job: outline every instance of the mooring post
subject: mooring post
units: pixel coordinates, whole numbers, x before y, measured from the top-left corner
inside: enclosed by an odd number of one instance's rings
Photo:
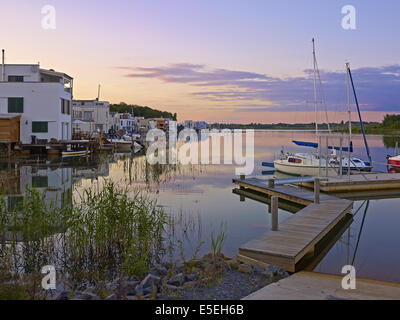
[[[399,145],[398,141],[396,141],[395,148],[395,153],[397,157],[399,154]]]
[[[268,182],[268,188],[270,188],[270,189],[275,187],[275,179],[269,179]]]
[[[320,204],[320,180],[319,178],[315,178],[314,183],[314,203],[316,204]]]
[[[242,174],[240,176],[240,180],[243,181],[246,179],[246,176]],[[246,189],[242,186],[240,186],[240,190],[244,190]]]
[[[271,199],[271,218],[272,216],[271,223],[271,230],[274,231],[278,231],[278,214],[279,198],[276,196],[272,196]]]

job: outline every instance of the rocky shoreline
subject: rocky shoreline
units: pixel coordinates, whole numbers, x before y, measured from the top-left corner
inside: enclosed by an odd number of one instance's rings
[[[243,298],[271,283],[281,280],[289,275],[285,270],[270,264],[267,269],[252,266],[221,255],[216,257],[209,254],[200,259],[171,265],[167,263],[157,265],[140,278],[134,276],[118,278],[99,285],[82,285],[76,290],[69,288],[64,284],[60,284],[57,289],[46,293],[46,299],[51,300],[235,300]]]

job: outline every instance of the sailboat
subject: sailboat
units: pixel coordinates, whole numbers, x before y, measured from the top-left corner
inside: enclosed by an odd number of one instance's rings
[[[346,64],[348,91],[348,102],[349,124],[349,146],[340,148],[333,146],[327,146],[330,153],[325,159],[321,154],[321,150],[322,146],[318,143],[297,141],[293,141],[296,145],[315,148],[318,151],[314,153],[282,153],[280,159],[274,161],[274,166],[277,171],[293,175],[308,176],[320,176],[322,171],[328,175],[335,176],[345,172],[354,171],[360,172],[365,171],[371,171],[372,168],[371,163],[372,163],[362,121],[361,116],[353,81],[349,64]],[[351,80],[355,97],[365,144],[370,161],[368,162],[362,160],[351,156],[353,149],[351,127],[350,89],[349,84],[349,80]],[[326,118],[328,125],[328,132],[331,133],[328,116],[322,84],[317,62],[315,50],[315,41],[313,38],[314,80],[315,114],[316,135],[318,136],[318,113],[317,90],[317,75],[319,80],[321,94],[324,102]],[[346,152],[350,155],[347,157],[342,157],[342,152]],[[340,151],[340,156],[337,155],[337,151]]]

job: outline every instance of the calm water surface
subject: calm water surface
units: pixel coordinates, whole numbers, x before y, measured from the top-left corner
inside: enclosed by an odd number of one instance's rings
[[[235,173],[236,165],[160,166],[149,166],[144,155],[127,155],[117,154],[92,158],[87,163],[85,159],[66,161],[62,161],[58,158],[39,160],[30,164],[35,158],[15,163],[1,162],[0,173],[8,172],[11,176],[9,190],[9,206],[22,196],[25,185],[33,184],[37,187],[48,188],[48,192],[58,199],[64,197],[71,191],[76,198],[85,187],[99,187],[104,179],[111,179],[119,185],[131,191],[142,190],[164,207],[166,212],[176,217],[181,231],[186,255],[192,255],[201,240],[205,242],[199,253],[209,252],[211,233],[218,231],[223,223],[227,236],[223,252],[234,257],[241,245],[265,232],[270,226],[270,218],[268,214],[267,205],[250,199],[241,202],[240,197],[232,192],[235,187],[232,183]],[[345,229],[341,237],[337,240],[314,270],[325,273],[340,274],[343,266],[354,262],[359,277],[400,282],[400,210],[400,193],[380,195],[384,199],[363,195],[346,195],[357,198],[354,207],[355,217],[349,228]],[[304,152],[304,148],[294,146],[292,140],[316,141],[314,134],[309,132],[293,132],[257,131],[255,135],[255,175],[262,175],[261,161],[272,161],[278,157],[281,150]],[[387,154],[393,154],[396,137],[369,136],[368,140],[374,161],[385,163]],[[356,136],[354,140],[356,156],[366,158],[361,137]],[[279,216],[280,222],[293,214],[280,209]],[[377,171],[388,171],[384,164],[376,166]]]

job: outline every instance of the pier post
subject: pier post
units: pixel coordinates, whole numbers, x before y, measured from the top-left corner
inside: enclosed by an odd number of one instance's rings
[[[342,178],[343,172],[342,173],[343,169],[343,162],[342,164],[343,156],[343,136],[341,136],[340,139],[340,145],[339,162],[339,171],[340,169],[339,174],[340,178]]]
[[[276,196],[272,196],[271,199],[271,218],[271,230],[274,231],[278,231],[278,214],[279,198]]]
[[[270,189],[275,187],[275,179],[269,179],[268,182],[268,188],[270,188]]]
[[[314,183],[314,203],[316,204],[320,204],[320,180],[319,178],[315,178]]]
[[[245,180],[245,175],[241,174],[243,175],[240,175],[240,180],[243,181]],[[246,189],[242,186],[240,186],[240,190],[244,190]]]
[[[399,154],[399,145],[398,141],[396,141],[395,148],[395,153],[397,157]]]

